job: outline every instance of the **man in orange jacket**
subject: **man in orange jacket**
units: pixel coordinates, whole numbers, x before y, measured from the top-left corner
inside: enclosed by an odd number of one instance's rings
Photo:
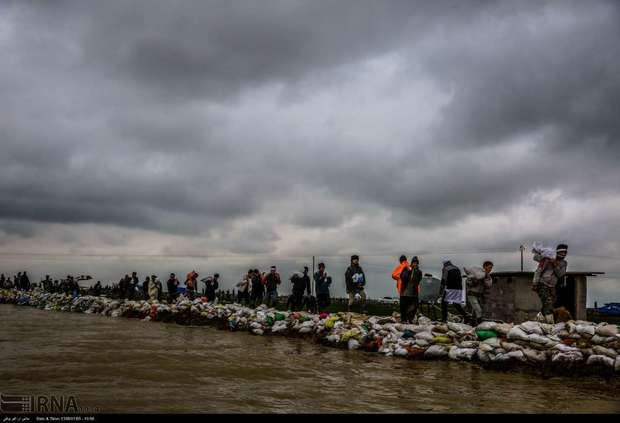
[[[392,273],[392,278],[396,281],[397,285],[396,284],[398,295],[400,295],[401,287],[401,280],[400,276],[403,270],[409,267],[409,264],[407,260],[406,256],[402,255],[401,256],[399,260],[400,264],[396,266]]]

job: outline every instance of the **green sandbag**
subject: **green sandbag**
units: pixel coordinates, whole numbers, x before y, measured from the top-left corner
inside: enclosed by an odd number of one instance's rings
[[[275,311],[274,316],[275,321],[280,321],[285,320],[285,318],[284,314],[277,312],[276,313]]]
[[[273,317],[269,316],[266,319],[266,325],[269,326],[273,326],[274,322],[275,321]]]
[[[492,330],[478,330],[477,329],[476,334],[479,340],[485,340],[489,338],[491,338],[498,337],[498,333],[496,331]]]

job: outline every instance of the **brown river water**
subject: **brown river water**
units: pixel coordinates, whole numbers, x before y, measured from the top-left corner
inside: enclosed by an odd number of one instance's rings
[[[252,335],[244,332],[227,332],[208,327],[187,327],[174,324],[143,322],[137,319],[115,318],[77,313],[54,312],[0,304],[0,393],[19,395],[73,395],[80,407],[98,408],[103,413],[157,412],[166,413],[238,412],[245,413],[278,412],[322,413],[345,412],[483,412],[537,413],[554,412],[620,412],[620,380],[606,381],[600,377],[578,378],[555,377],[547,379],[532,374],[486,370],[472,363],[441,361],[411,361],[357,351],[340,350],[315,344],[307,340]]]

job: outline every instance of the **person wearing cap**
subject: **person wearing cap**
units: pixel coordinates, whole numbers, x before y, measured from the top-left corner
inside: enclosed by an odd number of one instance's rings
[[[539,296],[541,303],[541,312],[547,323],[554,324],[554,317],[553,312],[556,299],[556,286],[558,281],[565,276],[568,262],[564,259],[567,255],[567,244],[559,244],[556,248],[556,255],[555,259],[545,261],[540,253],[535,253],[533,258],[535,262],[544,263],[544,267],[540,271],[540,277],[538,283],[533,285],[533,289]]]
[[[325,263],[318,263],[318,271],[314,273],[314,278],[316,290],[317,298],[317,302],[319,309],[319,311],[325,309],[330,303],[330,296],[329,287],[332,282],[332,278],[328,274],[325,269]]]
[[[277,288],[281,281],[279,273],[276,270],[276,266],[274,265],[270,267],[270,271],[265,277],[263,282],[266,288],[266,302],[268,307],[272,307],[276,304],[278,295]]]
[[[396,288],[400,296],[402,280],[401,279],[401,274],[403,270],[409,268],[409,264],[405,255],[401,255],[399,259],[399,263],[394,269],[391,276],[396,282]]]
[[[482,268],[476,267],[465,267],[463,268],[467,276],[466,282],[467,290],[467,302],[472,311],[472,322],[476,324],[476,325],[481,323],[483,318],[483,313],[487,294],[492,285],[492,281],[491,272],[494,266],[491,261],[485,261],[482,266]]]
[[[423,276],[422,272],[419,268],[419,260],[417,256],[413,256],[411,261],[411,265],[403,269],[400,275],[401,280],[399,293],[400,295],[400,305],[401,323],[413,323],[416,317],[419,304],[419,286]]]
[[[462,306],[466,304],[465,297],[465,292],[461,273],[458,267],[452,264],[450,260],[446,258],[442,258],[443,267],[440,291],[441,303],[441,310],[442,322],[447,322],[448,310],[448,305],[452,304],[457,311],[461,314],[464,322],[469,320],[468,316]]]
[[[358,294],[361,299],[361,308],[362,314],[366,314],[366,291],[365,293],[366,278],[362,268],[359,264],[359,256],[354,254],[351,258],[351,264],[347,269],[345,273],[345,281],[347,293],[349,298],[347,310],[349,313],[356,297]]]

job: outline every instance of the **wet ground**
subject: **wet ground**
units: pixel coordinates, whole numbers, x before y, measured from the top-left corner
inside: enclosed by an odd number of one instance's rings
[[[440,361],[411,361],[355,351],[339,350],[314,344],[306,340],[280,337],[259,337],[243,332],[232,333],[207,327],[192,327],[86,314],[43,311],[27,307],[0,304],[0,393],[20,395],[73,395],[80,407],[99,408],[101,412],[150,412],[173,413],[228,412],[529,412],[620,412],[620,381],[598,378],[543,378],[531,374],[485,370],[472,363]]]

